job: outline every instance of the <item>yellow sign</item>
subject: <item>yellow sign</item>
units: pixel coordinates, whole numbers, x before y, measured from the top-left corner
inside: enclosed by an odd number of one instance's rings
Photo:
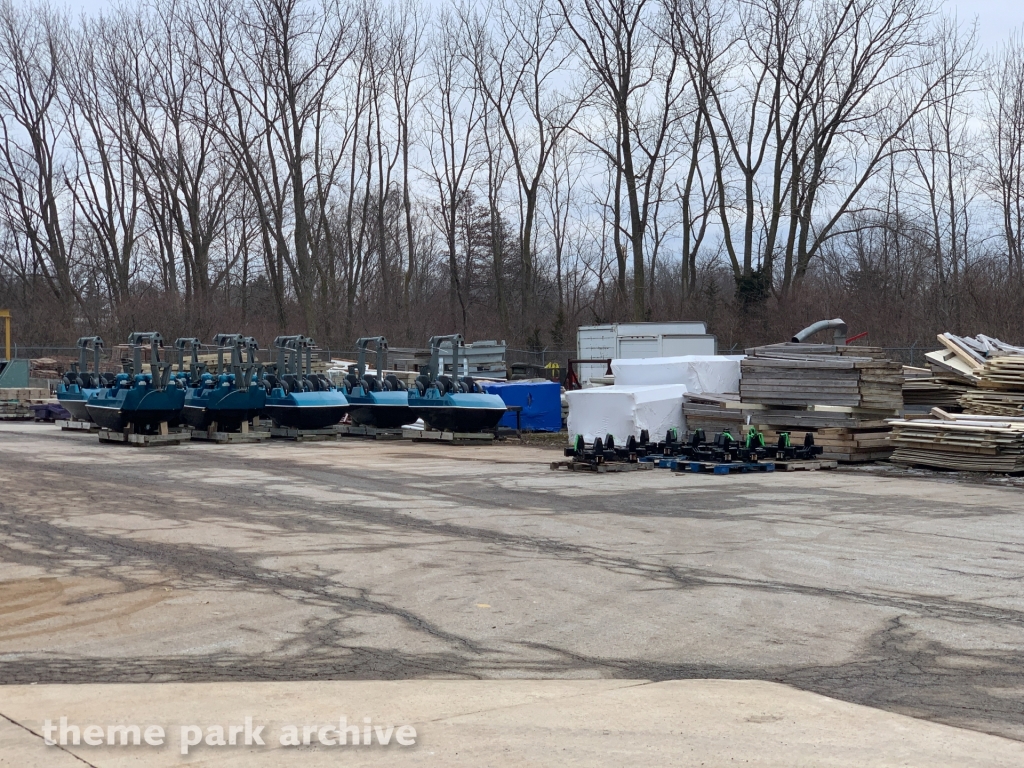
[[[0,318],[4,319],[5,335],[5,360],[11,360],[11,315],[9,310],[2,309],[4,310],[0,310]]]

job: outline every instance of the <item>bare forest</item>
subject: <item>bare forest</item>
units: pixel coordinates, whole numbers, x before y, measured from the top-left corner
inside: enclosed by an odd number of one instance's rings
[[[878,345],[928,344],[940,330],[1024,341],[1024,39],[1014,33],[996,50],[981,50],[971,23],[946,17],[931,0],[491,0],[465,4],[411,0],[142,0],[81,17],[55,6],[0,0],[0,306],[12,309],[21,344],[66,344],[88,332],[121,342],[131,330],[159,330],[167,337],[246,331],[266,343],[279,332],[309,333],[323,346],[345,348],[359,335],[383,333],[395,344],[423,344],[429,334],[459,332],[524,348],[571,349],[578,324],[624,320],[705,319],[724,345],[780,340],[811,320],[839,316]]]

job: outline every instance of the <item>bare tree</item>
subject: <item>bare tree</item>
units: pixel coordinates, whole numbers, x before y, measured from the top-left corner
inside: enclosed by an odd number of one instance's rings
[[[58,103],[60,71],[66,56],[66,38],[69,22],[65,15],[41,6],[17,8],[11,0],[1,0],[0,5],[0,197],[4,224],[13,238],[14,258],[2,257],[6,266],[22,272],[25,280],[40,274],[56,298],[67,321],[80,297],[72,280],[72,249],[62,217],[61,187],[65,171],[61,150],[63,126]],[[16,256],[20,253],[27,257],[19,263]]]
[[[906,174],[909,191],[920,197],[922,214],[927,223],[927,249],[933,253],[934,274],[939,296],[938,309],[941,326],[959,330],[961,322],[960,304],[961,274],[966,267],[970,245],[970,226],[972,222],[972,201],[980,190],[976,185],[975,171],[980,161],[976,150],[977,142],[971,124],[971,100],[977,87],[980,73],[974,52],[974,29],[963,31],[953,20],[944,20],[935,47],[936,57],[931,67],[939,70],[937,78],[929,68],[922,73],[924,80],[936,80],[935,98],[908,127],[907,140],[912,173]]]
[[[521,310],[525,321],[529,316],[531,299],[535,289],[535,234],[541,184],[554,151],[588,101],[588,95],[559,87],[560,81],[568,80],[575,47],[566,34],[565,16],[554,13],[547,0],[498,0],[493,4],[475,13],[464,12],[461,21],[467,32],[468,49],[477,81],[495,116],[495,126],[504,136],[523,203],[520,210],[520,240]]]
[[[1019,284],[1024,283],[1024,38],[1018,30],[997,54],[989,76],[988,132],[992,158],[987,170],[990,188],[997,203],[1008,270]]]
[[[445,242],[449,275],[449,312],[452,325],[463,331],[467,329],[469,297],[460,283],[458,257],[458,212],[469,194],[479,165],[478,132],[484,114],[484,101],[480,91],[476,88],[461,51],[461,42],[453,32],[457,27],[457,21],[451,13],[442,11],[437,17],[430,60],[429,90],[430,96],[425,105],[431,142],[427,150],[428,157],[426,174],[437,195],[435,213],[438,228]]]
[[[634,320],[646,320],[645,245],[654,197],[658,164],[667,155],[678,113],[677,103],[683,92],[678,46],[667,45],[654,28],[665,21],[659,7],[649,0],[558,0],[568,28],[579,43],[581,59],[602,94],[601,105],[613,114],[617,141],[614,150],[599,142],[592,143],[609,158],[625,186],[628,205],[628,232],[633,268],[633,296],[632,315]]]

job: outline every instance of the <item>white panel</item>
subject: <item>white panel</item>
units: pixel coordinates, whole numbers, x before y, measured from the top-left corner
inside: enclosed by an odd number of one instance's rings
[[[656,357],[660,356],[659,341],[657,337],[620,337],[618,341],[618,349],[615,357],[619,358],[634,359],[639,358]]]
[[[662,337],[662,343],[659,356],[670,357],[692,355],[715,355],[717,351],[716,337],[708,335],[686,336],[676,335],[667,335]]]
[[[649,323],[619,323],[617,329],[617,335],[622,336],[640,336],[675,335],[703,335],[707,333],[706,324],[701,321],[677,321],[679,322]]]

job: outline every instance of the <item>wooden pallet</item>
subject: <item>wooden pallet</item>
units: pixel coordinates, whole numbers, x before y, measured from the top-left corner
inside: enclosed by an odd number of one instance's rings
[[[404,429],[403,436],[416,442],[441,442],[452,445],[489,445],[493,443],[494,437],[493,433],[473,433],[451,432]]]
[[[801,470],[810,471],[836,469],[838,465],[837,460],[789,460],[781,461],[777,460],[774,462],[776,471],[797,471]]]
[[[656,466],[649,462],[604,462],[597,464],[569,460],[552,462],[550,466],[551,470],[565,469],[569,471],[577,471],[603,473],[650,470]]]
[[[190,435],[186,432],[168,432],[164,434],[148,435],[113,431],[106,429],[99,429],[98,438],[101,443],[110,443],[125,444],[135,447],[153,447],[179,445],[185,440],[189,439]]]
[[[293,440],[297,442],[309,442],[337,440],[339,435],[338,427],[334,426],[329,428],[310,430],[304,430],[291,428],[277,427],[271,427],[269,433],[273,438]]]
[[[657,468],[675,470],[680,463],[685,464],[690,460],[684,457],[662,456],[651,456],[649,457],[642,457],[637,461],[648,463]]]
[[[237,443],[261,443],[270,439],[271,435],[269,432],[263,431],[233,432],[211,431],[200,429],[193,429],[191,432],[191,440],[196,441],[200,441],[213,442],[218,444]]]
[[[365,439],[386,440],[390,440],[407,439],[402,428],[386,429],[363,425],[339,425],[338,430],[339,437],[356,437]]]
[[[77,420],[58,420],[54,423],[64,431],[69,431],[93,433],[99,431],[99,427],[96,423]]]
[[[753,472],[772,472],[776,469],[774,462],[765,462],[747,463],[737,462],[723,463],[690,461],[684,462],[680,461],[673,471],[678,472],[725,474]]]

